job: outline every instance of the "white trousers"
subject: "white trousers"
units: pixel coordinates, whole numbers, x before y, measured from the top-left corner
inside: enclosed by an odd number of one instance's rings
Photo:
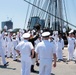
[[[68,60],[72,59],[71,60],[73,59],[74,48],[69,47],[68,50]]]
[[[12,47],[7,47],[7,57],[10,57],[12,53]]]
[[[63,59],[62,48],[61,50],[57,50],[57,54],[56,52],[57,56],[57,59]]]
[[[75,59],[76,59],[76,49],[75,49],[73,54]]]
[[[16,60],[16,50],[14,49],[12,49],[13,59],[14,60]]]
[[[68,51],[68,60],[71,60],[69,59],[73,60],[73,52],[75,51]]]
[[[40,60],[39,73],[39,75],[51,75],[52,62],[49,58],[48,60],[46,59],[44,60]]]
[[[31,62],[31,60],[29,59],[25,60],[21,60],[21,67],[22,65],[21,71],[21,75],[30,75]],[[26,59],[26,58],[25,57],[25,59]]]
[[[6,47],[4,46],[3,45],[4,55],[7,55]]]
[[[2,48],[0,48],[0,56],[1,54],[3,64],[6,64],[5,56],[4,52]]]

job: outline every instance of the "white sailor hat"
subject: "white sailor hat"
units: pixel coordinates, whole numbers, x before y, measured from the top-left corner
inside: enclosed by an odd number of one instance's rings
[[[50,32],[43,32],[42,35],[42,37],[45,37],[50,36]]]
[[[36,32],[34,29],[32,31],[33,33]]]
[[[16,36],[16,33],[13,33],[13,36]]]
[[[9,33],[6,32],[3,34],[7,35]]]
[[[42,33],[43,33],[43,30],[39,31]]]
[[[7,29],[7,26],[5,24],[4,29],[8,30]]]
[[[28,33],[24,33],[22,37],[25,38],[29,38],[30,36],[30,34]]]
[[[70,34],[74,32],[74,30],[72,30],[68,33]]]

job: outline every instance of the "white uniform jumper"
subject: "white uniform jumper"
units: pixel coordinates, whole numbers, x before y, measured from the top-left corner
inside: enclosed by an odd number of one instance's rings
[[[2,47],[2,39],[4,35],[4,33],[0,34],[0,56],[1,54],[3,64],[6,64],[5,56],[4,51]]]
[[[18,43],[17,39],[14,39],[12,40],[13,46],[12,52],[13,56],[13,60],[16,60],[16,53],[17,55],[16,49],[15,49]]]
[[[39,75],[50,75],[51,70],[52,66],[52,61],[53,53],[56,53],[55,48],[53,43],[51,43],[47,40],[44,40],[38,44],[36,48],[36,53],[38,53],[40,58],[40,62],[39,71]]]
[[[71,60],[73,59],[73,55],[75,44],[75,38],[72,38],[68,37],[68,60],[72,59]]]
[[[2,40],[2,45],[4,52],[5,55],[7,55],[7,51],[6,46],[7,46],[6,37],[3,37]]]
[[[76,59],[76,37],[75,39],[75,46],[74,55],[75,61]]]
[[[32,61],[31,63],[31,56],[30,58],[31,54],[31,50],[34,49],[32,43],[27,41],[28,40],[25,40],[21,42],[16,46],[16,50],[19,50],[21,54],[21,60],[22,70],[21,68],[22,74],[20,75],[30,75],[30,70]]]
[[[63,57],[62,50],[64,47],[64,42],[62,38],[58,40],[57,45],[57,52],[56,50],[57,54],[57,59],[60,60],[58,59],[63,60]]]
[[[7,39],[7,48],[8,54],[7,52],[7,57],[10,57],[12,53],[13,44],[12,41],[12,37],[7,36],[9,37],[5,38]]]

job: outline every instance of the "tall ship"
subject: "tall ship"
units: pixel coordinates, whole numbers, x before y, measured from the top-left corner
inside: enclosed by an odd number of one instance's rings
[[[50,28],[51,30],[58,31],[66,31],[64,30],[68,29],[69,25],[74,27],[75,29],[76,27],[76,26],[68,22],[66,9],[65,0],[23,0],[28,3],[28,8],[25,20],[24,28],[27,27],[27,29],[34,29],[35,25],[38,24],[41,26],[41,29],[46,28]]]

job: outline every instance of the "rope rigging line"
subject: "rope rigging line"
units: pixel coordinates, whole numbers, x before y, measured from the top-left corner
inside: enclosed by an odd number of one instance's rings
[[[30,6],[30,4],[28,4],[28,8],[27,9],[25,21],[24,26],[24,30],[25,28],[25,26],[27,21],[28,13]],[[32,0],[28,0],[30,1]]]
[[[45,0],[44,5],[43,3],[42,9],[47,11],[48,5],[49,4],[49,0],[48,1],[46,0]],[[40,16],[42,17],[40,18],[45,18],[45,13],[46,12],[42,11]]]
[[[45,26],[47,27],[51,27],[49,26],[50,18],[52,16],[49,16],[51,15],[46,13],[45,20]],[[49,0],[47,10],[46,11],[50,12],[51,11],[51,7],[50,7],[52,2],[53,1]]]
[[[57,13],[57,0],[55,0],[55,22],[57,21],[57,17],[56,19]],[[55,29],[56,31],[56,27],[55,25]]]
[[[37,11],[38,7],[37,9],[35,6],[33,16],[36,16]],[[35,0],[35,4],[37,7],[38,0]]]
[[[40,7],[44,6],[43,5],[42,2],[43,4],[43,0],[40,0]],[[40,18],[41,11],[40,9],[39,12],[39,16]]]
[[[30,17],[34,16],[35,7],[33,5],[32,7]],[[34,4],[36,4],[36,0],[34,0],[33,3]]]
[[[59,19],[72,26],[76,28],[76,26],[68,22],[63,19],[56,16],[43,9],[37,6],[26,0],[23,0],[26,2],[30,4],[31,5],[32,5],[37,8],[53,16]]]
[[[66,8],[65,1],[66,0],[63,0],[64,11],[65,13],[66,21],[68,21],[67,16]]]
[[[48,24],[47,21],[48,23],[48,15],[50,15],[46,13],[45,15],[45,19],[46,23],[45,21],[45,26],[49,25]],[[45,11],[49,11],[49,7],[51,3],[50,4],[50,0],[49,1],[47,5],[47,10]]]
[[[37,6],[40,6],[40,0],[38,0]],[[39,11],[39,9],[37,9],[36,17],[37,15],[38,17]]]

